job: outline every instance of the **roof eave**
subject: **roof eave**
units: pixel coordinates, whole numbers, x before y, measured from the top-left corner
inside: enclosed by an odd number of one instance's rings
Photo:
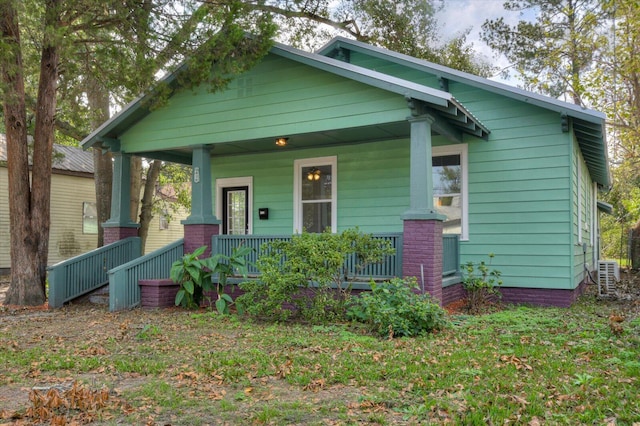
[[[464,83],[474,87],[478,87],[494,93],[517,99],[531,104],[549,109],[591,122],[597,122],[606,118],[604,114],[600,112],[531,92],[499,82],[494,81],[468,73],[416,58],[400,53],[346,38],[338,35],[318,50],[316,54],[325,55],[334,49],[346,45],[353,50],[366,53],[376,57],[390,58],[407,66],[423,70],[427,69],[432,73],[444,78]]]

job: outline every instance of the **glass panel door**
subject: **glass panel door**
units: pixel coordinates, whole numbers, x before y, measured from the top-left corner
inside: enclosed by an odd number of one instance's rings
[[[242,187],[235,187],[223,188],[223,198],[224,202],[223,215],[223,234],[234,235],[244,235],[248,234],[248,187],[244,186]]]

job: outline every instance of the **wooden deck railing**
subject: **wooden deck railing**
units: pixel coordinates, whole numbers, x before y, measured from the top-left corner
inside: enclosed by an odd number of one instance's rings
[[[144,279],[169,278],[171,266],[173,262],[183,256],[184,250],[184,243],[182,238],[168,245],[146,255],[114,268],[108,271],[109,279],[109,307],[110,311],[114,311],[132,308],[139,305],[141,299],[140,288],[138,284],[139,280]]]
[[[347,268],[350,276],[355,276],[367,281],[371,278],[382,279],[402,276],[402,233],[381,233],[372,235],[377,238],[389,240],[396,253],[395,256],[388,256],[382,263],[369,265],[360,272],[355,271],[355,259],[352,255],[347,261]],[[246,235],[217,235],[212,237],[212,253],[222,253],[229,256],[234,248],[243,245],[254,249],[248,259],[255,265],[261,251],[261,247],[266,243],[278,240],[290,240],[292,235],[276,235],[268,236]],[[443,234],[443,277],[453,276],[460,272],[459,249],[459,234]],[[248,270],[249,275],[259,275],[257,268],[253,266]]]
[[[130,237],[63,261],[48,268],[49,295],[48,299],[50,308],[57,308],[62,307],[64,303],[104,286],[108,281],[108,271],[113,268],[140,256],[141,250],[140,237]]]
[[[142,279],[169,278],[172,263],[183,255],[184,244],[182,239],[144,256],[140,257],[140,238],[131,237],[61,262],[49,268],[49,305],[53,308],[61,307],[64,303],[109,283],[109,309],[113,311],[135,307],[140,303],[140,288],[137,282]],[[372,279],[387,279],[402,275],[402,233],[380,233],[373,236],[390,241],[397,254],[389,257],[379,264],[367,265],[362,271],[355,271],[355,258],[347,259],[348,274],[365,283]],[[265,242],[291,239],[291,235],[263,236],[250,235],[243,236],[219,235],[212,238],[212,254],[219,253],[230,255],[234,247],[241,245],[247,245],[255,249],[248,258],[254,265]],[[459,239],[457,235],[445,234],[443,238],[443,278],[450,278],[459,275]],[[257,276],[260,272],[253,265],[249,271],[250,275]]]
[[[356,271],[356,263],[355,254],[346,259],[347,274],[351,277],[367,282],[371,279],[381,279],[390,278],[401,275],[402,269],[402,233],[378,233],[372,235],[376,238],[389,241],[397,254],[393,256],[387,256],[381,263],[368,265],[360,271]],[[234,247],[243,246],[254,248],[249,259],[254,265],[249,268],[249,275],[259,275],[259,272],[255,266],[255,263],[260,255],[264,244],[272,241],[281,240],[289,240],[293,237],[290,235],[268,236],[246,235],[218,235],[212,237],[212,253],[222,253],[226,255],[230,255]]]
[[[443,277],[454,275],[460,272],[459,239],[459,234],[443,234]]]

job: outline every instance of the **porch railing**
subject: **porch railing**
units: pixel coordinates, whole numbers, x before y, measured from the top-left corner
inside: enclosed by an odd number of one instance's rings
[[[378,279],[383,279],[402,276],[402,233],[381,233],[372,235],[377,238],[389,240],[395,251],[395,256],[388,256],[382,263],[369,265],[359,272],[355,271],[356,262],[354,255],[347,259],[347,269],[350,276],[355,276],[367,281],[371,278]],[[248,257],[253,265],[248,270],[249,275],[258,276],[259,272],[255,266],[256,261],[260,254],[262,245],[272,241],[283,240],[287,241],[291,239],[291,235],[274,235],[268,236],[246,235],[214,235],[212,239],[212,253],[221,253],[227,255],[232,253],[233,248],[243,245],[254,249]],[[459,234],[443,234],[443,277],[450,277],[460,273],[459,248]]]
[[[96,249],[58,263],[48,268],[49,296],[49,307],[54,308],[62,307],[64,303],[97,289],[107,284],[109,270],[130,260],[139,257],[141,252],[141,243],[139,237],[130,237]]]
[[[459,235],[455,234],[443,234],[443,277],[446,277],[454,275],[460,272],[459,239]]]
[[[184,241],[181,239],[146,255],[116,267],[108,271],[109,291],[109,307],[110,311],[114,311],[132,308],[140,304],[141,298],[140,288],[137,282],[142,279],[161,279],[169,277],[172,263],[184,255]]]
[[[346,261],[347,271],[348,275],[367,282],[371,279],[383,279],[401,275],[402,271],[402,233],[378,233],[372,235],[378,239],[389,241],[394,249],[396,254],[393,256],[387,256],[382,263],[366,265],[362,270],[356,270],[357,263],[354,255],[349,256]],[[260,255],[263,244],[274,241],[281,240],[289,241],[293,237],[289,235],[265,236],[249,235],[216,235],[212,237],[212,254],[221,253],[226,255],[230,255],[234,247],[243,246],[247,246],[253,249],[248,258],[253,264],[248,271],[249,275],[258,276],[259,272],[255,266],[255,263]]]

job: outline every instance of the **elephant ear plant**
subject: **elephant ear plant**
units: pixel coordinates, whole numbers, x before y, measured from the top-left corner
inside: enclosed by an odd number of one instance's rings
[[[188,309],[198,309],[207,293],[215,290],[216,296],[215,307],[220,314],[228,314],[230,306],[235,302],[229,294],[224,293],[228,278],[237,272],[246,278],[248,267],[251,263],[246,259],[253,249],[249,247],[237,247],[233,249],[231,257],[220,253],[208,258],[198,259],[205,251],[207,247],[203,246],[193,252],[185,255],[173,263],[170,273],[171,280],[181,286],[174,301],[176,306],[180,305]],[[241,305],[236,304],[238,311],[242,313]]]

